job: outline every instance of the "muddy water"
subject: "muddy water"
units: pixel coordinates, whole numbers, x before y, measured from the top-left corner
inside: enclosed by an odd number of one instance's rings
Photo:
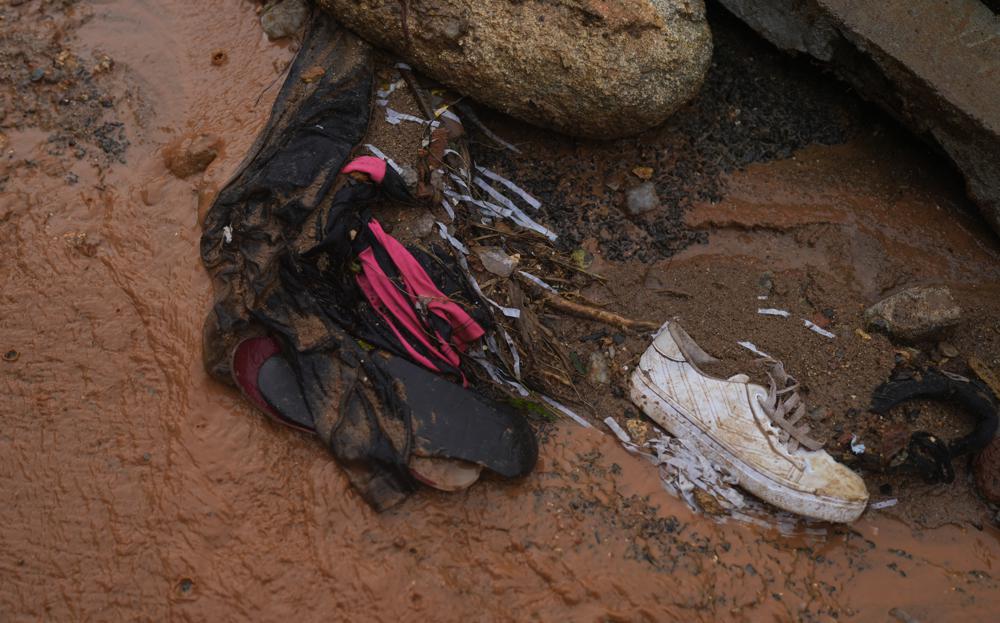
[[[114,0],[77,5],[94,16],[65,43],[81,54],[97,50],[116,59],[117,112],[131,141],[126,163],[107,166],[49,156],[45,130],[9,131],[3,166],[9,179],[0,201],[0,349],[19,353],[15,362],[0,362],[0,486],[6,497],[0,515],[0,619],[356,620],[761,620],[886,620],[892,606],[929,621],[990,616],[997,604],[994,565],[1000,553],[997,530],[956,525],[921,531],[879,514],[867,515],[851,528],[755,527],[697,517],[661,490],[656,472],[599,432],[562,424],[545,431],[538,473],[518,484],[484,482],[457,496],[424,491],[395,511],[376,516],[352,493],[336,465],[312,440],[268,423],[232,392],[208,380],[200,364],[200,329],[210,298],[210,286],[198,259],[199,213],[236,166],[263,122],[291,48],[266,42],[249,1],[223,0],[207,10],[187,3]],[[163,148],[178,136],[207,131],[221,136],[225,147],[204,175],[178,181],[163,167]],[[947,218],[936,224],[969,248],[970,233]],[[229,62],[215,67],[210,58],[223,49]],[[770,190],[745,201],[767,203]]]

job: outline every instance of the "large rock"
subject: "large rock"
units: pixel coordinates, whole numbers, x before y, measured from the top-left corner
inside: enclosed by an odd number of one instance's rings
[[[913,342],[937,337],[958,323],[961,317],[961,310],[955,302],[949,289],[942,286],[917,286],[903,290],[880,301],[866,310],[864,316],[868,328],[883,331],[892,337],[902,341]]]
[[[704,16],[703,0],[448,0],[319,0],[319,4],[367,40],[392,51],[418,69],[462,93],[523,120],[574,135],[598,138],[611,138],[636,133],[660,123],[697,92],[711,60],[711,35]]]
[[[868,99],[872,100],[925,139],[941,148],[964,174],[969,194],[993,227],[1000,234],[1000,20],[979,0],[885,0],[878,2],[863,0],[719,0],[724,6],[780,48],[808,54],[824,62]]]

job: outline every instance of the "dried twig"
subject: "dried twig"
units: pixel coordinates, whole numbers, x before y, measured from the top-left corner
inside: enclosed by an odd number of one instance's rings
[[[547,305],[553,308],[581,318],[594,320],[626,329],[640,329],[657,330],[660,325],[646,321],[633,320],[613,313],[569,301],[556,294],[546,293],[542,300]]]
[[[654,330],[659,328],[658,324],[649,322],[630,319],[614,313],[595,308],[591,306],[573,302],[566,299],[556,293],[546,291],[533,282],[520,275],[518,275],[524,283],[528,284],[532,289],[542,294],[541,300],[551,308],[582,318],[589,319],[626,329],[645,329]]]
[[[398,67],[398,71],[404,79],[408,86],[421,111],[427,120],[432,121],[435,119],[434,111],[426,92],[420,84],[411,70],[402,67]]]

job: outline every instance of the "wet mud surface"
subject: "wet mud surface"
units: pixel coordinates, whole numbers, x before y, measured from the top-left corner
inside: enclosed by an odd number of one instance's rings
[[[897,496],[899,506],[866,514],[852,526],[723,523],[696,513],[662,489],[656,469],[624,451],[611,436],[566,422],[543,425],[539,470],[521,483],[482,482],[460,495],[423,491],[397,509],[377,516],[359,500],[327,453],[310,439],[270,423],[201,369],[201,325],[212,294],[197,252],[201,215],[240,161],[263,123],[295,43],[268,43],[250,1],[226,0],[209,11],[179,2],[33,2],[0,8],[11,37],[0,43],[0,62],[18,69],[3,87],[0,219],[0,350],[18,354],[0,363],[0,486],[7,496],[0,513],[0,620],[148,619],[205,620],[411,620],[448,618],[458,620],[891,620],[893,607],[919,620],[988,619],[997,608],[998,536],[993,513],[973,492],[964,469],[951,487],[865,473],[874,500]],[[746,339],[782,360],[802,382],[831,452],[842,453],[844,432],[875,441],[895,419],[951,433],[962,428],[961,415],[930,404],[880,420],[864,412],[871,390],[887,378],[901,353],[882,335],[859,335],[863,308],[894,288],[925,281],[951,285],[966,314],[949,342],[960,354],[941,364],[959,373],[970,355],[1000,370],[1000,246],[970,209],[953,174],[897,130],[848,103],[832,104],[835,131],[811,130],[761,158],[734,158],[701,177],[679,173],[684,150],[666,153],[660,138],[631,141],[627,158],[497,120],[504,137],[550,150],[493,164],[556,207],[588,198],[597,213],[620,209],[621,194],[634,166],[651,166],[662,198],[671,197],[664,222],[684,225],[683,239],[656,246],[656,215],[645,225],[610,217],[596,229],[554,211],[545,221],[594,256],[589,270],[607,278],[583,294],[625,315],[655,321],[677,316],[700,343],[733,371],[753,368],[752,356],[734,343]],[[638,419],[634,407],[617,396],[647,337],[553,315],[565,347],[585,361],[598,349],[608,358],[612,377],[606,387],[577,376],[586,416]],[[181,180],[166,170],[164,152],[180,138],[203,133],[219,137],[218,154],[205,171]],[[55,71],[63,51],[89,74],[31,81],[36,68]],[[563,153],[562,166],[527,171],[539,153]],[[787,319],[758,316],[759,297],[794,314]],[[832,340],[807,331],[796,319],[812,318],[837,335]],[[656,248],[645,258],[608,242],[634,235],[635,249]],[[100,128],[111,122],[124,133],[105,149]],[[685,199],[673,200],[671,175],[692,185]],[[935,362],[944,356],[931,344],[916,355]],[[671,144],[681,144],[684,129],[663,129]],[[561,174],[564,186],[542,186]]]

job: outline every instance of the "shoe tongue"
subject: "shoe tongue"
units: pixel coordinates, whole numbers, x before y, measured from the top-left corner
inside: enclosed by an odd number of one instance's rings
[[[269,405],[282,417],[301,426],[314,429],[314,421],[302,394],[296,374],[290,365],[282,356],[272,356],[261,365],[258,375],[258,384],[259,390]]]

